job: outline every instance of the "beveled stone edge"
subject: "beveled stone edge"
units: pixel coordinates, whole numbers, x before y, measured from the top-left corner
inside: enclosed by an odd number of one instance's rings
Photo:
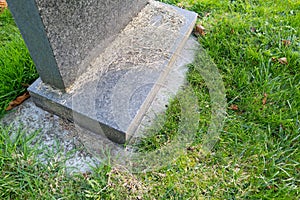
[[[192,32],[197,19],[197,14],[191,11],[186,10],[170,5],[158,2],[163,5],[170,7],[174,9],[180,14],[184,16],[186,20],[185,25],[181,29],[180,33],[182,37],[176,41],[176,42],[173,47],[174,52],[172,52],[172,56],[169,62],[165,68],[163,73],[161,74],[156,83],[147,97],[139,111],[128,128],[126,132],[126,141],[130,139],[134,135],[138,128],[143,118],[145,113],[149,108],[153,100],[158,92],[162,86],[166,77],[170,71],[172,66],[173,66],[178,56],[186,43]]]

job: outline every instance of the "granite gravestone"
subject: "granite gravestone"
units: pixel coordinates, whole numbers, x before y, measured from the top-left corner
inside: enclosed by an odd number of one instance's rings
[[[58,115],[76,122],[78,124],[95,132],[103,134],[117,143],[124,143],[136,132],[143,117],[162,85],[191,32],[195,23],[197,15],[195,13],[154,1],[140,0],[87,0],[83,1],[67,0],[8,0],[9,7],[22,34],[26,44],[35,63],[40,77],[29,89],[35,103],[39,106]]]
[[[43,82],[55,87],[63,90],[73,84],[76,78],[78,71],[86,67],[91,59],[102,51],[107,45],[128,23],[145,5],[148,0],[83,0],[83,1],[69,0],[8,0],[9,7],[21,32],[37,68]]]

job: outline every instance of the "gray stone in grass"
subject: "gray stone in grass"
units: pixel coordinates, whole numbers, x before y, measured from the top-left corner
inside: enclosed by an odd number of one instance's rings
[[[81,1],[69,0],[8,0],[9,7],[20,30],[35,63],[39,74],[43,82],[55,87],[63,90],[73,84],[79,72],[84,72],[92,59],[100,53],[146,4],[148,0],[85,0]]]
[[[67,172],[84,172],[91,171],[91,167],[98,165],[100,163],[105,164],[108,158],[115,158],[108,161],[112,164],[120,164],[119,156],[128,154],[128,149],[124,148],[123,145],[119,145],[98,134],[96,134],[85,129],[75,125],[67,120],[58,117],[34,105],[32,99],[29,99],[12,111],[6,114],[0,121],[0,126],[12,126],[12,132],[16,132],[19,127],[26,133],[31,133],[38,130],[39,132],[36,139],[41,139],[42,143],[37,147],[46,149],[37,156],[44,162],[50,161],[52,159],[62,160],[67,158],[66,163]],[[140,132],[146,131],[142,129],[149,127],[154,119],[153,115],[158,115],[164,112],[169,101],[170,95],[171,97],[185,84],[185,76],[187,69],[185,64],[192,62],[194,58],[194,55],[199,45],[194,37],[190,37],[175,63],[164,83],[164,87],[159,90],[151,105],[145,115],[141,123]],[[46,150],[52,151],[57,154],[56,158],[50,157],[49,159]],[[58,154],[57,143],[63,151]]]
[[[158,2],[152,1],[138,13],[138,11],[147,3],[143,1],[76,1],[82,13],[78,11],[73,1],[53,1],[35,0],[23,1],[9,1],[9,5],[24,37],[41,77],[29,89],[35,103],[46,110],[73,121],[82,126],[96,133],[101,134],[118,143],[124,143],[132,137],[136,132],[147,111],[168,77],[170,71],[189,37],[197,18],[195,13]],[[99,16],[104,16],[103,21],[99,21]],[[114,11],[108,13],[104,8]],[[112,31],[115,25],[118,31]],[[137,13],[137,17],[131,18]],[[127,22],[132,18],[131,23]],[[119,12],[130,13],[124,14]],[[112,9],[116,6],[116,10]]]

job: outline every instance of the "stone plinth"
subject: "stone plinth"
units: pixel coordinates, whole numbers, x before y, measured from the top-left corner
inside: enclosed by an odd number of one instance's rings
[[[135,134],[148,109],[153,102],[161,88],[166,86],[165,83],[174,64],[190,35],[196,21],[197,15],[192,12],[158,2],[152,1],[143,8],[144,1],[124,1],[116,4],[116,11],[108,14],[106,10],[102,10],[104,1],[91,1],[81,2],[78,6],[84,10],[83,19],[76,18],[78,14],[75,7],[65,1],[57,1],[30,0],[31,8],[36,6],[36,16],[30,16],[37,19],[40,15],[39,20],[33,20],[34,23],[38,22],[37,30],[41,31],[36,37],[42,36],[42,43],[35,44],[32,38],[27,35],[27,44],[41,75],[41,79],[37,80],[29,89],[36,105],[67,119],[71,120],[84,127],[94,132],[101,134],[118,143],[124,143]],[[110,24],[103,24],[96,11],[100,12],[105,22]],[[60,13],[59,8],[68,11],[69,15]],[[129,9],[129,15],[120,13],[120,9],[125,11]],[[128,23],[128,19],[138,12],[137,16]],[[49,6],[44,2],[52,2]],[[90,8],[94,2],[96,7]],[[17,6],[11,1],[12,7]],[[64,22],[68,28],[64,29]],[[43,51],[36,51],[39,47]],[[51,15],[57,13],[58,17]],[[26,24],[19,23],[21,27]],[[107,16],[112,16],[113,21]],[[112,26],[117,26],[114,31]],[[19,15],[15,13],[15,19]],[[74,17],[69,16],[72,12]],[[132,6],[122,6],[123,4]],[[58,22],[66,20],[62,23]]]
[[[92,59],[98,55],[133,18],[146,5],[147,0],[85,0],[81,1],[69,0],[8,0],[9,7],[21,32],[43,82],[49,84],[54,87],[64,90],[73,84],[79,71],[84,72]]]

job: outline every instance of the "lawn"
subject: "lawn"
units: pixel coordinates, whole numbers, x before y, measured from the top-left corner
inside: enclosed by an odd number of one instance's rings
[[[300,120],[300,2],[296,0],[283,1],[275,0],[246,0],[242,1],[206,0],[166,0],[164,1],[199,13],[198,23],[204,27],[206,34],[198,35],[198,40],[206,52],[200,51],[194,63],[189,66],[188,80],[196,96],[200,110],[199,121],[194,142],[188,147],[186,152],[179,155],[170,163],[152,171],[134,174],[124,170],[105,165],[97,167],[91,174],[78,174],[70,176],[65,171],[63,162],[51,159],[48,164],[40,164],[36,158],[39,150],[28,145],[38,133],[26,134],[20,130],[15,138],[11,138],[11,127],[0,127],[0,169],[2,176],[0,180],[0,199],[167,199],[300,199]],[[5,11],[0,16],[0,107],[2,115],[8,103],[25,90],[25,86],[37,78],[33,63],[9,12]],[[226,91],[227,111],[223,127],[219,132],[218,142],[209,153],[202,151],[203,139],[208,130],[211,119],[211,95],[207,81],[199,71],[204,68],[202,59],[204,52],[210,57],[210,64],[216,66],[222,77]],[[162,130],[138,144],[142,151],[150,152],[172,142],[179,129],[179,124],[183,119],[180,114],[180,107],[176,98],[168,108],[167,119]]]
[[[0,16],[0,84],[0,118],[4,113],[4,111],[10,101],[14,99],[26,90],[26,86],[34,81],[38,76],[35,67],[23,40],[8,10],[5,10]]]

